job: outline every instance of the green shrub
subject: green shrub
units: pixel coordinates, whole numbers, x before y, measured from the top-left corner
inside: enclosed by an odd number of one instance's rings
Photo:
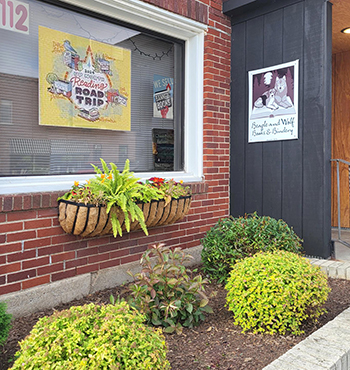
[[[231,217],[221,220],[207,232],[206,236],[201,240],[203,247],[202,253],[203,271],[220,283],[226,281],[232,265],[243,258],[251,256],[260,251],[286,250],[292,252],[298,253],[302,250],[301,243],[302,241],[284,221],[265,216],[261,217],[255,213],[244,217],[235,218]]]
[[[88,305],[71,308],[40,319],[26,338],[20,344],[21,350],[15,355],[18,357],[12,369],[94,369],[128,370],[143,369],[169,369],[170,365],[166,359],[166,344],[160,331],[143,325],[144,317],[135,310],[130,308],[126,302],[121,302],[114,305],[99,306],[92,303]]]
[[[244,332],[251,329],[255,333],[286,334],[288,332],[297,336],[302,333],[301,325],[308,319],[316,320],[325,311],[321,306],[327,299],[329,291],[326,275],[317,266],[312,266],[309,261],[294,253],[283,251],[274,251],[276,252],[260,253],[241,261],[234,265],[225,288],[227,292],[227,305],[233,313],[235,324],[241,326]]]
[[[176,332],[180,334],[183,326],[188,327],[192,327],[200,323],[200,321],[205,319],[204,312],[212,312],[212,310],[208,305],[208,299],[205,293],[205,286],[208,282],[199,275],[192,278],[192,271],[184,266],[184,262],[188,260],[192,257],[179,248],[172,250],[162,244],[153,245],[141,258],[142,272],[134,275],[130,273],[136,282],[131,287],[133,300],[129,302],[147,316],[148,323],[165,327],[164,331],[168,333]],[[156,257],[156,261],[152,263],[151,256]]]
[[[11,321],[12,315],[7,313],[6,312],[7,306],[5,302],[0,302],[0,345],[4,345],[6,341],[11,327]]]

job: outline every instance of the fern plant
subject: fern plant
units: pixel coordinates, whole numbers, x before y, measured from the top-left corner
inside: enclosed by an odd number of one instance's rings
[[[105,205],[107,214],[111,213],[111,220],[114,238],[118,235],[122,236],[122,227],[118,218],[118,207],[124,215],[124,222],[125,228],[129,233],[131,222],[138,221],[143,231],[148,235],[143,213],[137,203],[140,202],[149,202],[153,200],[161,199],[163,196],[160,190],[147,184],[141,183],[130,170],[129,160],[127,159],[123,170],[121,173],[114,163],[110,163],[110,168],[103,159],[101,159],[102,169],[92,164],[96,173],[95,177],[87,181],[87,184],[81,185],[75,181],[73,188],[62,197],[57,199],[64,199],[87,204],[100,204]]]

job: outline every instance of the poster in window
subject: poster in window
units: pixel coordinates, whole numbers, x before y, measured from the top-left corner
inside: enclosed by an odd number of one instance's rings
[[[159,75],[154,75],[153,82],[153,117],[163,118],[168,119],[173,119],[173,93],[174,79],[172,78]]]
[[[248,124],[248,142],[252,143],[257,142],[273,141],[298,139],[298,74],[299,60],[248,72],[249,94]]]
[[[40,125],[119,130],[130,131],[130,99],[131,77],[131,58],[130,51],[122,48],[50,29],[43,27],[39,27],[39,53]]]

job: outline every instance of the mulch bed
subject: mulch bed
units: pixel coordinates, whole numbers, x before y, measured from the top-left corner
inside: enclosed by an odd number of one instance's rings
[[[214,310],[214,314],[209,314],[205,322],[193,329],[185,328],[182,335],[170,334],[165,334],[169,349],[168,357],[173,370],[199,370],[203,369],[218,370],[240,370],[245,369],[258,370],[263,368],[326,323],[334,318],[345,309],[350,306],[350,281],[333,279],[328,279],[332,290],[325,306],[328,312],[322,316],[317,324],[307,323],[305,327],[305,334],[299,337],[244,334],[240,333],[240,329],[232,324],[232,315],[225,307],[225,291],[222,286],[211,283],[207,292],[217,291],[216,297],[211,299],[210,304]],[[18,342],[26,336],[40,317],[53,314],[53,308],[14,320],[13,325],[7,343],[0,350],[0,370],[8,369],[12,364],[13,357],[18,348]],[[110,294],[126,296],[125,288],[118,287],[113,289],[108,289],[54,308],[58,310],[66,309],[73,305],[83,305],[91,302],[100,303],[109,303]]]

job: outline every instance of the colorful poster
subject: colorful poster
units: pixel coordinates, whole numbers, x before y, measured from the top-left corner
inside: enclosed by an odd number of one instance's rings
[[[164,118],[169,119],[173,119],[173,93],[174,79],[172,78],[162,76],[158,75],[154,75],[153,84],[153,117]]]
[[[40,94],[40,125],[72,127],[130,131],[131,56],[130,50],[125,49],[39,26],[39,82]]]
[[[249,94],[248,123],[248,143],[259,142],[298,139],[298,84],[299,80],[298,73],[299,60],[291,62],[248,72]]]

